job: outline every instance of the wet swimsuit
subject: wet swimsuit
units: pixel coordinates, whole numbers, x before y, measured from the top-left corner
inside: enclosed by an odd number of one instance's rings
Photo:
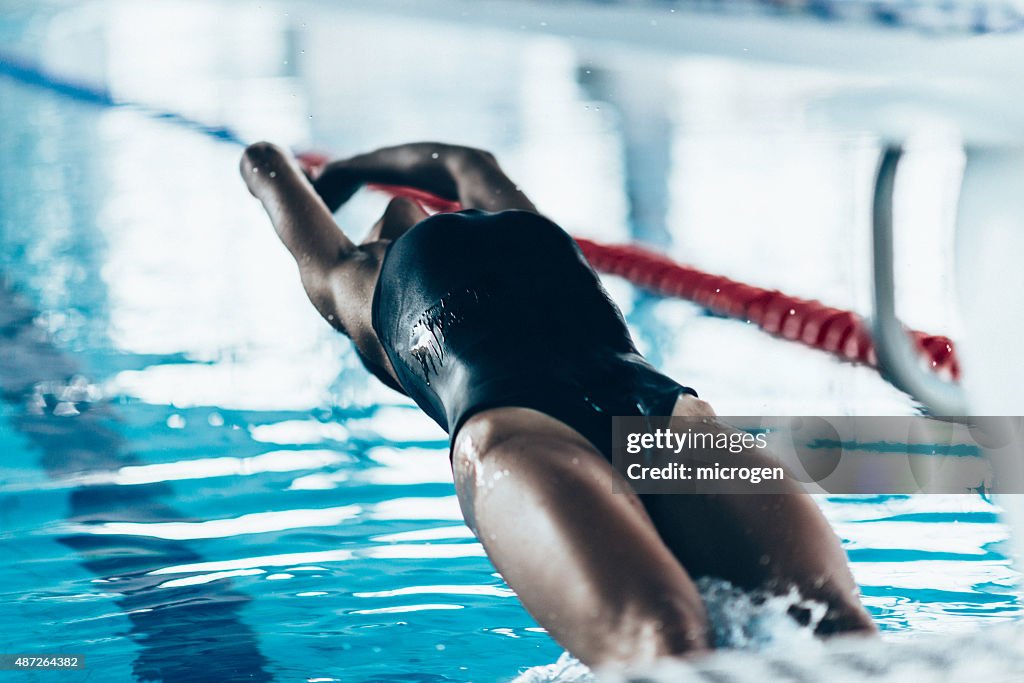
[[[622,317],[571,237],[554,223],[534,213],[522,211],[491,213],[470,210],[427,217],[389,245],[373,297],[372,324],[405,392],[454,439],[459,428],[473,414],[493,407],[524,407],[538,410],[576,429],[610,460],[612,415],[670,415],[680,393],[697,394],[655,370],[638,354]]]

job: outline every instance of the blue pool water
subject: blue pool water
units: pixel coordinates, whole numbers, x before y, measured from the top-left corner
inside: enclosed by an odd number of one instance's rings
[[[460,520],[441,432],[406,401],[370,380],[344,339],[333,333],[308,305],[288,257],[237,177],[238,146],[131,106],[108,106],[0,75],[0,557],[0,653],[82,653],[97,680],[501,681],[557,660],[562,651],[524,611]],[[573,232],[608,240],[643,239],[703,268],[862,310],[867,302],[865,196],[875,147],[865,132],[839,128],[815,116],[815,99],[844,85],[836,74],[720,60],[674,58],[660,76],[642,68],[644,55],[620,55],[614,61],[554,38],[434,26],[318,7],[176,2],[23,6],[1,2],[0,41],[9,54],[106,89],[117,101],[138,102],[290,145],[350,152],[411,139],[440,138],[491,148],[543,208]],[[967,631],[1019,618],[1022,608],[997,509],[977,495],[822,499],[821,505],[845,543],[866,603],[888,638]],[[917,407],[873,374],[708,315],[688,303],[659,300],[609,280],[639,342],[655,364],[697,388],[724,414],[913,414]],[[955,334],[956,320],[943,305],[945,253],[923,247],[924,258],[902,264],[902,275],[924,285],[902,292],[912,325]],[[910,171],[923,196],[949,181],[954,165],[925,159]],[[366,194],[339,216],[355,233],[369,226],[383,199]],[[931,206],[910,217],[911,227],[946,218],[948,206]],[[399,47],[363,61],[384,28]]]

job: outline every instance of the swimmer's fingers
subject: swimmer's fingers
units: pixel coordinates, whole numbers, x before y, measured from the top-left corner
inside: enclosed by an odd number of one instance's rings
[[[333,214],[361,188],[363,183],[357,181],[351,182],[343,177],[345,173],[339,173],[337,162],[333,166],[330,158],[318,152],[300,152],[295,155],[296,160],[299,164],[304,174],[313,186],[315,190]]]
[[[330,212],[294,159],[280,148],[269,143],[261,142],[248,146],[241,160],[241,173],[253,195],[261,201],[282,241],[292,254],[304,275],[310,272],[325,271],[334,267],[348,254],[355,253],[356,247],[337,226]]]
[[[311,182],[315,190],[332,214],[348,201],[363,185],[365,181],[359,179],[347,169],[345,161],[322,162],[316,165],[308,165],[301,154],[299,160],[307,177]]]

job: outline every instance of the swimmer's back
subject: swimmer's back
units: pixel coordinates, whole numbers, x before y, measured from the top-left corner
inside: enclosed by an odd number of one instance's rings
[[[420,222],[391,244],[382,266],[373,303],[373,326],[405,391],[436,421],[452,435],[469,416],[483,409],[502,406],[534,408],[563,421],[593,440],[604,440],[604,425],[612,415],[642,413],[644,403],[666,415],[683,387],[653,370],[638,355],[622,317],[570,236],[550,220],[529,211],[506,211],[494,214],[473,210],[433,216]]]
[[[424,310],[449,298],[464,293],[494,300],[495,304],[513,307],[494,322],[514,333],[515,328],[509,314],[527,315],[523,323],[546,323],[545,342],[565,341],[576,335],[619,333],[625,325],[571,236],[554,223],[535,213],[524,211],[485,212],[467,209],[456,213],[438,214],[420,222],[391,245],[382,267],[375,312],[390,323],[392,333],[415,323]],[[575,311],[569,327],[557,315],[568,306]],[[621,352],[634,351],[632,343],[622,339]]]

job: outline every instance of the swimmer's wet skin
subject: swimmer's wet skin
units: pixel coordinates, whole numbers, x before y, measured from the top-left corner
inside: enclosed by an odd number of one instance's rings
[[[694,392],[656,371],[637,352],[620,314],[566,232],[542,216],[487,152],[437,143],[406,144],[330,163],[311,182],[288,154],[265,142],[247,148],[240,167],[251,192],[263,203],[281,239],[294,256],[311,302],[329,323],[351,337],[364,363],[382,382],[406,394],[450,434],[455,484],[463,514],[499,571],[537,621],[568,650],[592,667],[632,666],[665,656],[698,654],[711,646],[707,617],[693,578],[712,575],[746,588],[796,589],[829,607],[816,633],[873,632],[838,540],[813,501],[803,494],[724,496],[615,494],[612,487],[631,490],[609,464],[613,415],[714,415]],[[408,186],[460,202],[467,211],[430,217],[411,201],[395,199],[361,244],[354,244],[336,224],[330,213],[366,182]],[[747,448],[730,465],[757,468],[769,464],[760,452]]]

